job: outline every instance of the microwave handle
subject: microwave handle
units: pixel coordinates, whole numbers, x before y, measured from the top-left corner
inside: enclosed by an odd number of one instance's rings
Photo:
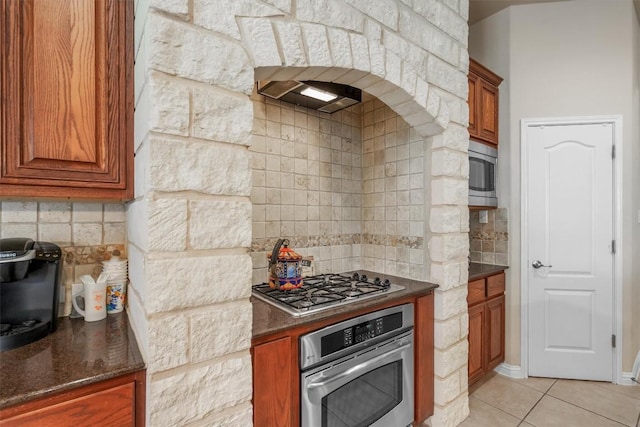
[[[310,391],[313,390],[325,388],[331,384],[344,378],[358,373],[362,371],[365,371],[383,359],[385,359],[392,355],[399,353],[412,346],[412,342],[404,343],[401,341],[395,345],[400,345],[394,349],[367,360],[351,368],[345,370],[331,377],[324,381],[309,384],[307,387]]]

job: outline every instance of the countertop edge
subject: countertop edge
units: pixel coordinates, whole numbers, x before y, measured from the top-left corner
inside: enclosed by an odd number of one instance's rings
[[[489,264],[477,263],[469,263],[469,270],[468,281],[480,280],[490,276],[498,274],[509,268],[509,266]]]
[[[18,395],[0,400],[0,410],[10,408],[22,404],[51,397],[86,386],[144,370],[146,368],[144,362],[139,366],[133,366],[129,368],[89,377],[72,382],[62,384],[44,389]]]

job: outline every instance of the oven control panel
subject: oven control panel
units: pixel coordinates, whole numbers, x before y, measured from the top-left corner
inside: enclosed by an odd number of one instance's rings
[[[376,344],[413,328],[414,312],[412,303],[388,308],[352,318],[309,333],[300,337],[300,366],[303,371],[319,364],[360,350]]]
[[[363,322],[326,335],[321,337],[321,356],[326,356],[339,351],[375,338],[392,331],[402,329],[403,325],[403,320],[402,313],[393,313],[388,315]]]
[[[379,318],[344,330],[344,344],[346,348],[354,343],[358,343],[363,342],[381,335],[384,333],[384,318]]]

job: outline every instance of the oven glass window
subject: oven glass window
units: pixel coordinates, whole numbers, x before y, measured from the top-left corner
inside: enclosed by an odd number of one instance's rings
[[[472,190],[487,192],[495,191],[495,165],[488,161],[476,158],[469,158],[469,188]]]
[[[367,427],[390,411],[402,401],[402,359],[376,369],[356,378],[322,398],[322,427]]]

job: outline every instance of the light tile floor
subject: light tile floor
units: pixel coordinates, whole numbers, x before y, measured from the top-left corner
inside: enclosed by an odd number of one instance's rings
[[[460,427],[634,427],[640,427],[640,386],[620,386],[607,383],[543,378],[511,379],[501,375],[496,375],[471,392],[469,400],[470,415]]]

